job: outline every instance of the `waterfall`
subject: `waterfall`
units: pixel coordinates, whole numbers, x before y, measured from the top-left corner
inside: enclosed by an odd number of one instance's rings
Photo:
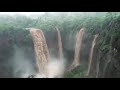
[[[41,30],[32,28],[31,30],[30,28],[30,32],[32,36],[34,44],[34,46],[36,54],[36,58],[39,71],[40,74],[44,74],[47,78],[48,76],[48,72],[47,67],[49,59],[49,52],[46,42],[43,32]]]
[[[76,36],[76,42],[75,51],[74,60],[68,71],[70,71],[76,67],[80,65],[80,54],[82,43],[83,37],[85,33],[85,31],[83,27],[82,30],[81,28],[79,32]]]
[[[96,40],[98,36],[98,35],[97,33],[94,37],[92,44],[92,45],[90,52],[89,57],[88,61],[89,60],[88,66],[87,77],[90,73],[90,72],[92,61],[93,53],[96,42]]]
[[[61,34],[59,30],[57,29],[59,28],[56,28],[58,36],[58,43],[59,55],[60,60],[63,60],[63,50],[62,45]]]

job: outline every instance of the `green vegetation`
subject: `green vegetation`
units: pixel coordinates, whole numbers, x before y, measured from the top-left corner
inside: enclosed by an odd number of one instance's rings
[[[86,74],[86,72],[82,67],[78,67],[76,68],[70,72],[65,73],[64,77],[67,78],[84,78]]]
[[[100,35],[97,42],[97,47],[100,52],[98,53],[106,53],[113,49],[113,48],[117,49],[118,54],[120,52],[119,43],[117,43],[120,37],[120,13],[118,12],[100,12],[92,14],[92,13],[90,14],[86,12],[87,13],[82,14],[78,13],[57,13],[54,15],[49,13],[45,13],[44,15],[39,16],[36,18],[29,17],[25,16],[18,16],[20,15],[14,16],[0,16],[0,36],[4,35],[5,32],[6,35],[9,34],[8,38],[12,38],[13,45],[18,44],[19,46],[28,45],[32,44],[31,38],[29,32],[26,31],[25,28],[31,28],[29,27],[39,28],[44,31],[49,31],[54,30],[56,26],[57,26],[62,33],[63,43],[63,48],[65,48],[64,46],[65,41],[66,42],[64,38],[67,38],[69,34],[73,33],[73,36],[76,35],[77,31],[78,31],[83,27],[87,30],[85,31],[91,35],[94,35],[98,33],[100,34]],[[85,70],[81,69],[79,69],[65,75],[65,77],[74,77],[72,78],[80,77],[84,77],[85,73]],[[17,37],[20,36],[21,38],[16,40],[16,36]],[[66,49],[64,49],[64,52],[67,52]]]

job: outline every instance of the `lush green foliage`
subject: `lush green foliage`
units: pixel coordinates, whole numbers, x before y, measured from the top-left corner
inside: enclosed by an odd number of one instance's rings
[[[97,45],[100,47],[97,49],[103,50],[101,51],[105,50],[109,51],[111,49],[116,47],[112,45],[114,44],[113,43],[120,38],[120,13],[118,12],[107,12],[91,13],[90,14],[86,12],[87,13],[82,14],[78,13],[56,13],[55,15],[48,13],[44,13],[46,14],[36,17],[38,18],[34,18],[23,16],[18,16],[20,15],[14,16],[0,16],[0,35],[5,35],[3,34],[7,32],[10,35],[11,33],[11,36],[8,36],[8,38],[12,38],[14,43],[12,44],[17,44],[21,46],[24,44],[24,45],[28,45],[32,43],[30,38],[31,38],[29,33],[25,30],[25,28],[36,27],[34,28],[39,28],[43,30],[49,31],[54,30],[56,26],[57,26],[62,33],[62,37],[63,39],[67,37],[68,37],[68,35],[72,33],[74,37],[75,34],[76,36],[77,31],[84,27],[89,34],[92,35],[99,33],[100,35],[99,39],[97,43]],[[67,77],[83,77],[85,71],[79,70],[79,72],[77,71],[67,74]],[[21,37],[20,41],[24,42],[23,43],[19,42],[19,39],[16,40],[16,37]],[[63,40],[63,45],[65,41],[66,40]],[[63,47],[64,49],[64,44]]]
[[[65,73],[64,77],[67,78],[84,78],[86,74],[86,72],[82,67],[78,67],[73,70],[73,71]]]

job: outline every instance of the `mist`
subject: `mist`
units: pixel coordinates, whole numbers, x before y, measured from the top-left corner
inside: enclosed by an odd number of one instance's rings
[[[84,72],[90,71],[89,72],[88,77],[120,77],[120,67],[119,63],[120,49],[119,44],[120,46],[120,12],[0,12],[0,77],[2,78],[6,77],[15,78],[27,78],[33,75],[36,78],[46,78],[46,75],[42,74],[42,71],[39,70],[43,68],[41,68],[40,65],[47,68],[48,74],[48,78],[60,78],[64,77],[65,74],[68,73],[68,77],[86,77]],[[30,34],[31,33],[27,30],[31,28],[35,28],[38,29],[42,31],[45,37],[45,39],[41,39],[42,42],[46,39],[46,43],[38,44],[39,41],[34,44],[34,41]],[[69,72],[66,72],[68,68],[72,66],[71,64],[74,62],[74,57],[76,56],[77,57],[76,66],[79,61],[79,66],[77,67],[73,67],[74,69]],[[50,58],[45,60],[45,58],[41,58],[43,55],[43,57],[47,57],[43,48],[45,48],[44,45],[47,45],[50,56]],[[81,38],[82,37],[77,37],[81,28],[85,28],[85,33],[81,42],[79,42]],[[95,43],[95,45],[92,43],[95,35],[99,35],[97,39],[94,43]],[[77,46],[76,42],[78,39],[78,46],[80,43],[80,47],[76,48]],[[37,62],[37,61],[36,57],[40,57],[39,58],[39,66]],[[58,36],[56,29],[56,27],[59,31],[60,33]],[[64,56],[63,61],[59,58],[62,57]],[[36,37],[36,41],[38,39],[39,35]],[[77,53],[75,56],[75,53],[76,49],[77,51],[78,49]],[[38,55],[36,56],[36,52],[39,52]],[[38,45],[37,49],[34,48]],[[41,48],[39,48],[39,45],[40,45]],[[40,50],[40,52],[36,50]],[[41,65],[41,61],[43,64]],[[64,52],[61,54],[59,53]],[[89,66],[89,71],[88,69]],[[44,71],[47,69],[43,70]]]
[[[13,74],[14,76],[12,77],[17,78],[26,78],[31,75],[35,75],[33,74],[37,73],[37,71],[35,67],[36,67],[36,66],[35,62],[31,62],[33,61],[28,57],[26,57],[27,53],[26,55],[27,52],[22,48],[20,48],[16,46],[14,48],[14,55],[11,61],[12,66],[13,70]]]
[[[48,78],[63,78],[64,77],[65,67],[65,62],[63,62],[64,60],[57,59],[55,58],[51,58],[50,61],[47,66],[48,74]],[[33,75],[35,75],[34,79],[35,78],[44,78],[47,76],[41,73],[37,73]]]
[[[51,78],[62,78],[65,70],[65,62],[64,61],[66,60],[62,60],[53,58],[52,59],[48,64],[48,77]]]

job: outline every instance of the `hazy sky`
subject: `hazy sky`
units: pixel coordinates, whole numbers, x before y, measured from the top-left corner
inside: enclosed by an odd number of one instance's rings
[[[0,12],[0,15],[11,15],[20,14],[28,16],[31,15],[38,15],[46,13],[44,12]]]
[[[0,12],[0,15],[16,15],[17,14],[29,16],[34,15],[40,15],[46,13],[44,12]],[[95,12],[89,12],[89,14],[95,14]],[[49,12],[52,14],[56,14],[56,12]],[[83,14],[83,12],[76,12],[79,13]],[[69,12],[69,14],[72,14],[72,12]],[[74,13],[76,13],[75,11]],[[88,12],[87,13],[88,15]]]
[[[38,15],[46,13],[44,12],[0,12],[0,15],[11,15],[20,14],[29,16],[30,15]],[[49,12],[54,14],[56,12]],[[78,13],[82,13],[84,12],[80,12]]]

